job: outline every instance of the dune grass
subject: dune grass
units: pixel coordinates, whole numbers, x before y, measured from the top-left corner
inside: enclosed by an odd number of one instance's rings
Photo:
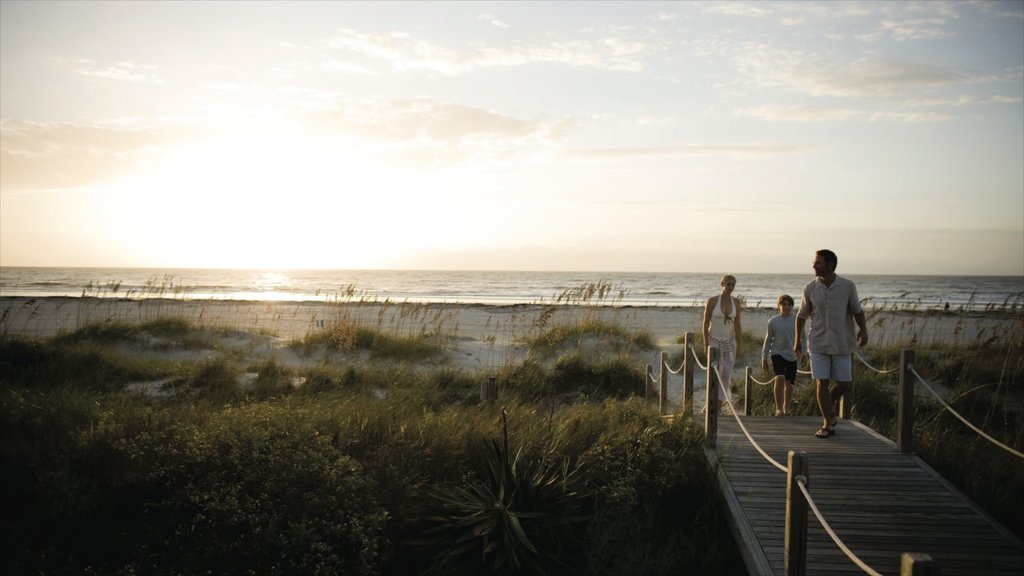
[[[614,289],[588,285],[565,297],[582,306],[557,321],[545,313],[495,331],[528,349],[524,357],[503,359],[496,374],[503,389],[500,404],[480,403],[479,382],[495,374],[461,371],[443,361],[455,332],[448,310],[415,305],[383,306],[380,317],[365,319],[344,306],[317,331],[289,345],[307,361],[291,366],[272,356],[249,360],[227,349],[189,361],[169,361],[137,354],[139,348],[184,349],[212,346],[211,328],[162,318],[138,325],[89,325],[48,340],[0,339],[0,459],[5,517],[0,570],[6,573],[100,573],[431,574],[448,565],[475,573],[500,573],[514,564],[520,573],[585,574],[734,574],[742,571],[702,449],[703,433],[691,420],[665,421],[643,402],[644,364],[655,350],[648,336],[590,314]],[[1018,448],[1024,445],[1020,408],[1024,366],[1021,339],[999,339],[976,346],[960,343],[917,352],[919,370],[954,391],[952,404],[990,432]],[[918,406],[918,453],[1016,533],[1022,535],[1024,476],[1018,464],[980,445],[931,403]],[[855,416],[884,434],[894,435],[895,380],[856,369]],[[514,488],[523,495],[490,512],[493,522],[468,523],[465,513],[481,498]],[[124,391],[128,382],[169,377],[167,396],[149,397]],[[485,539],[502,548],[490,554],[466,555],[449,545],[460,533],[478,546]],[[877,366],[894,366],[898,347],[872,348],[867,359]],[[813,386],[802,385],[793,401],[798,412],[814,414]],[[768,389],[755,386],[756,411],[771,405]],[[513,518],[528,519],[523,533],[509,532]],[[745,333],[744,347],[760,349],[760,338]],[[386,362],[355,362],[361,355]]]
[[[535,332],[537,351],[526,362],[505,364],[507,385],[501,406],[479,403],[479,376],[437,362],[451,333],[436,318],[411,312],[399,333],[339,319],[328,329],[291,345],[302,351],[365,352],[394,362],[358,363],[335,359],[296,368],[271,357],[245,363],[228,351],[189,362],[138,361],[138,349],[153,345],[177,350],[210,330],[162,320],[137,326],[114,323],[92,324],[48,340],[0,339],[1,460],[5,470],[2,504],[10,521],[5,524],[3,572],[106,573],[429,574],[455,559],[474,573],[622,574],[642,569],[645,574],[730,573],[742,569],[718,507],[717,492],[703,461],[700,430],[689,423],[665,423],[636,397],[643,376],[627,352],[644,346],[644,340],[608,325],[549,325]],[[492,526],[494,542],[505,542],[497,556],[453,555],[446,539],[428,536],[462,531],[448,494],[474,494],[485,486],[504,492],[513,481],[522,497],[507,502],[506,513],[524,521],[529,532],[517,548]],[[170,377],[167,396],[149,397],[124,391],[131,380]],[[625,347],[599,362],[583,353],[582,342],[595,338]],[[571,509],[580,520],[572,531],[560,530],[562,513]],[[496,473],[496,461],[517,469],[515,474]]]

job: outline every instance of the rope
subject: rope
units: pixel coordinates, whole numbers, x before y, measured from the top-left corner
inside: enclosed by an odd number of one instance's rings
[[[859,361],[867,367],[872,370],[879,374],[889,374],[897,372],[900,368],[896,368],[887,370],[882,370],[874,367],[866,361],[860,353],[855,352],[854,354]]]
[[[845,555],[866,573],[875,576],[883,576],[873,569],[858,558],[841,540],[832,529],[819,510],[813,500],[805,484],[807,479],[801,477],[797,479],[797,483],[807,503],[817,518],[819,522],[834,542]]]
[[[681,363],[678,369],[674,370],[671,369],[667,364],[665,365],[668,370],[669,373],[673,374],[677,374],[681,373],[685,366],[685,358],[684,358]]]
[[[692,344],[691,343],[690,348],[694,359],[699,368],[703,370],[707,370],[708,366],[706,364],[702,364],[698,358],[697,353]]]
[[[718,377],[719,387],[725,397],[726,401],[730,407],[734,418],[747,439],[756,450],[770,463],[784,473],[788,473],[788,468],[777,461],[765,452],[755,440],[742,422],[736,409],[732,402],[731,396],[731,392],[724,390],[717,364],[712,368]]]
[[[774,377],[766,381],[760,381],[755,378],[751,377],[751,380],[755,383],[764,386],[774,383],[775,379]]]
[[[942,406],[967,426],[980,435],[998,447],[1003,449],[1020,458],[1024,458],[1024,453],[1014,449],[1006,445],[992,437],[974,425],[946,403],[932,388],[916,371],[912,365],[908,365],[908,369],[925,387],[939,402]]]

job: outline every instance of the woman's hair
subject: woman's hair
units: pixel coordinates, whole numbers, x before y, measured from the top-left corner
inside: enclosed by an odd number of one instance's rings
[[[727,274],[723,276],[722,277],[720,281],[720,285],[724,285],[725,284],[729,281],[736,282],[736,277],[730,274]]]
[[[791,305],[795,305],[794,299],[790,295],[786,294],[781,294],[777,299],[777,305],[784,303],[782,302],[787,302]]]

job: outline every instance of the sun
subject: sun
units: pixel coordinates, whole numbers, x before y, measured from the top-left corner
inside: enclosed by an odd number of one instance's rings
[[[478,194],[454,171],[423,170],[391,163],[351,142],[286,131],[270,132],[251,130],[169,148],[142,171],[118,183],[106,197],[106,218],[129,232],[120,241],[134,246],[138,254],[165,266],[274,269],[289,268],[387,268],[407,261],[408,254],[435,246],[456,246],[480,235],[485,224],[463,212]]]
[[[117,220],[138,223],[159,219],[159,230],[138,230],[137,240],[153,245],[155,255],[161,260],[198,266],[257,268],[302,267],[319,262],[342,267],[370,264],[375,256],[372,251],[348,252],[342,248],[370,231],[365,219],[341,218],[343,214],[365,212],[370,206],[358,192],[359,182],[373,180],[373,170],[364,163],[350,161],[352,154],[337,147],[332,155],[327,147],[303,139],[247,133],[194,143],[167,151],[153,166],[123,185]],[[161,238],[148,237],[151,232],[160,234]]]

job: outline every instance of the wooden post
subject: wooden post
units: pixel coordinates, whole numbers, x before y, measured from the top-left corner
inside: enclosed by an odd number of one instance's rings
[[[844,395],[840,398],[838,412],[839,417],[845,420],[851,419],[851,415],[854,390],[854,383],[850,382],[850,387]]]
[[[806,573],[808,504],[797,482],[801,477],[807,485],[809,481],[809,464],[806,453],[789,450],[788,456],[787,493],[784,544],[784,575],[789,576],[804,576]]]
[[[744,382],[744,415],[749,416],[752,414],[752,402],[751,398],[752,386],[752,370],[750,366],[745,367]]]
[[[898,394],[897,431],[897,446],[900,454],[912,454],[913,446],[913,416],[914,384],[913,375],[910,371],[914,361],[914,351],[909,349],[902,349],[900,355],[900,370]]]
[[[645,393],[645,402],[649,403],[651,394],[652,370],[651,365],[647,364],[646,369],[644,389]]]
[[[667,406],[667,380],[669,371],[667,359],[668,353],[662,350],[659,355],[659,415],[665,415]]]
[[[705,417],[706,447],[713,448],[716,446],[716,441],[718,422],[718,412],[719,382],[715,366],[718,360],[718,350],[717,346],[709,346],[707,358],[706,402]]]
[[[692,351],[692,344],[694,340],[694,335],[691,331],[684,334],[683,387],[682,401],[683,403],[683,412],[692,416],[693,407],[692,404],[695,362],[696,359]]]
[[[901,561],[900,576],[941,576],[941,571],[939,566],[929,555],[921,553],[910,553],[904,552],[901,557]]]
[[[487,402],[494,403],[497,398],[497,377],[488,377],[487,382],[481,382],[481,402]]]

